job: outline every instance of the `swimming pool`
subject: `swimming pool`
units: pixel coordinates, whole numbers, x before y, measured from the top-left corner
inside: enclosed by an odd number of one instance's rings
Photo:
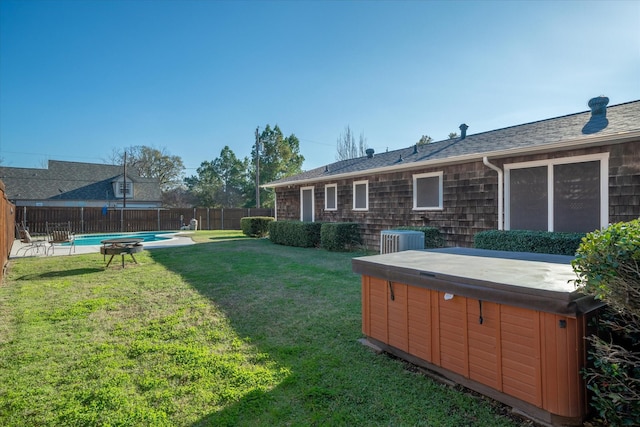
[[[137,232],[133,233],[107,233],[101,234],[79,235],[75,236],[75,245],[82,246],[101,245],[101,241],[108,239],[123,238],[138,238],[143,239],[143,242],[150,242],[167,240],[171,238],[170,234],[174,234],[174,232]]]

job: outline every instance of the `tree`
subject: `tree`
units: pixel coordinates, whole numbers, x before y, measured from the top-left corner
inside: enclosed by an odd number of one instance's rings
[[[239,160],[231,149],[226,145],[221,152],[220,157],[214,160],[213,165],[213,170],[218,176],[221,182],[221,186],[215,197],[221,207],[238,207],[246,203],[248,186],[247,174],[248,168],[248,159]]]
[[[183,173],[185,168],[181,157],[169,154],[165,148],[159,149],[146,146],[133,146],[126,148],[122,152],[114,150],[111,161],[115,164],[122,164],[124,160],[124,153],[127,152],[127,167],[135,168],[138,173],[141,177],[158,179],[163,192],[167,191],[182,184]]]
[[[239,160],[229,147],[225,146],[221,151],[220,156],[211,162],[207,161],[203,162],[197,170],[198,176],[185,178],[185,182],[190,190],[196,197],[201,206],[228,208],[243,206],[247,203],[247,191],[251,188],[247,179],[248,159]]]
[[[361,133],[357,145],[355,139],[355,138],[348,125],[343,134],[340,135],[337,140],[337,149],[336,160],[346,160],[363,156],[366,154],[367,144],[363,133]]]
[[[425,145],[430,143],[433,141],[431,137],[427,135],[422,135],[420,139],[417,143],[419,145]]]
[[[217,190],[221,185],[219,177],[213,172],[212,162],[204,161],[197,170],[197,175],[195,176],[186,177],[184,181],[189,191],[197,200],[197,204],[202,207],[214,207],[215,203],[214,196]]]
[[[450,139],[454,139],[458,137],[458,136],[457,132],[451,132],[450,134],[449,132],[448,138]]]
[[[198,205],[198,200],[193,193],[189,191],[185,185],[172,188],[162,193],[162,203],[164,207],[171,208],[187,208],[192,207]]]
[[[285,138],[280,128],[276,124],[273,130],[268,123],[265,128],[259,136],[252,149],[252,161],[249,167],[249,177],[252,184],[253,194],[244,207],[251,207],[256,206],[255,194],[256,176],[257,174],[259,179],[259,184],[268,183],[289,176],[297,174],[302,172],[302,166],[304,158],[299,152],[299,139],[293,134]],[[274,207],[275,202],[274,194],[264,189],[260,189],[260,202],[261,207]],[[256,159],[259,159],[259,169],[256,168]]]

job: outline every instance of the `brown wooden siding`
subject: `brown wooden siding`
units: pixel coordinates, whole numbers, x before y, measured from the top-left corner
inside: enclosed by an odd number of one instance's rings
[[[480,302],[468,299],[467,304],[467,313],[468,347],[476,350],[469,354],[469,378],[496,389],[502,389],[502,365],[498,362],[501,358],[501,345],[499,345],[501,338],[499,325],[501,321],[499,314],[500,305],[488,302],[482,302],[482,313],[480,309]],[[479,320],[482,315],[482,324]]]
[[[431,349],[431,329],[428,327],[431,322],[431,293],[426,289],[409,286],[407,289],[407,303],[408,325],[407,329],[408,335],[408,352],[426,360],[432,360]]]
[[[407,352],[409,347],[408,324],[408,311],[406,307],[408,302],[407,293],[408,286],[400,283],[390,282],[390,287],[386,286],[389,293],[393,292],[393,297],[388,304],[388,343]]]
[[[468,378],[468,360],[467,356],[468,340],[466,324],[466,298],[455,297],[449,301],[445,301],[443,292],[437,292],[437,300],[439,307],[439,317],[438,321],[440,366],[451,371],[462,375]]]
[[[322,222],[339,222],[343,221],[360,223],[365,244],[370,249],[379,249],[380,231],[400,226],[432,226],[441,230],[448,246],[472,247],[473,237],[478,231],[497,229],[497,173],[485,166],[479,157],[477,161],[461,164],[386,173],[375,175],[364,175],[346,179],[319,182],[313,185],[315,197],[315,220]],[[506,163],[525,162],[609,152],[609,222],[627,221],[640,217],[640,140],[630,143],[505,158],[490,158],[491,162],[502,169]],[[413,211],[413,174],[443,171],[443,211]],[[300,185],[276,188],[277,218],[281,220],[300,220]],[[352,210],[352,183],[359,180],[369,180],[369,210],[362,212]],[[324,211],[325,184],[337,184],[337,211]]]
[[[480,310],[480,300],[458,296],[445,300],[444,292],[393,282],[363,274],[362,281],[362,330],[365,335],[424,361],[513,397],[564,419],[579,420],[586,415],[584,384],[579,373],[585,363],[583,339],[586,320],[496,303],[483,302]]]

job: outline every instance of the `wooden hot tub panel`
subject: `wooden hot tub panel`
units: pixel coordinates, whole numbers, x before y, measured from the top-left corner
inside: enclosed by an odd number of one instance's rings
[[[470,385],[479,384],[482,390],[492,389],[501,393],[502,400],[513,406],[513,397],[562,418],[579,419],[585,414],[584,389],[579,371],[583,362],[579,356],[584,350],[582,346],[583,320],[570,317],[455,295],[451,298],[443,292],[427,288],[399,283],[363,274],[362,281],[363,316],[362,321],[363,333],[367,336],[427,363],[428,367],[442,368],[445,375],[450,372],[471,380]]]

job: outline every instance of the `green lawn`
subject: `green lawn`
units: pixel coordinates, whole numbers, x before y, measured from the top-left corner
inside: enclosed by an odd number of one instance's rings
[[[358,342],[361,334],[360,278],[351,272],[351,257],[363,254],[341,253],[278,246],[265,239],[245,239],[237,232],[196,232],[193,246],[145,251],[136,256],[140,264],[127,263],[125,270],[116,262],[105,270],[101,254],[13,259],[0,291],[0,426],[77,426],[108,425],[189,426],[193,425],[238,426],[378,425],[383,426],[516,426],[497,404],[435,382],[395,358],[376,354]]]

